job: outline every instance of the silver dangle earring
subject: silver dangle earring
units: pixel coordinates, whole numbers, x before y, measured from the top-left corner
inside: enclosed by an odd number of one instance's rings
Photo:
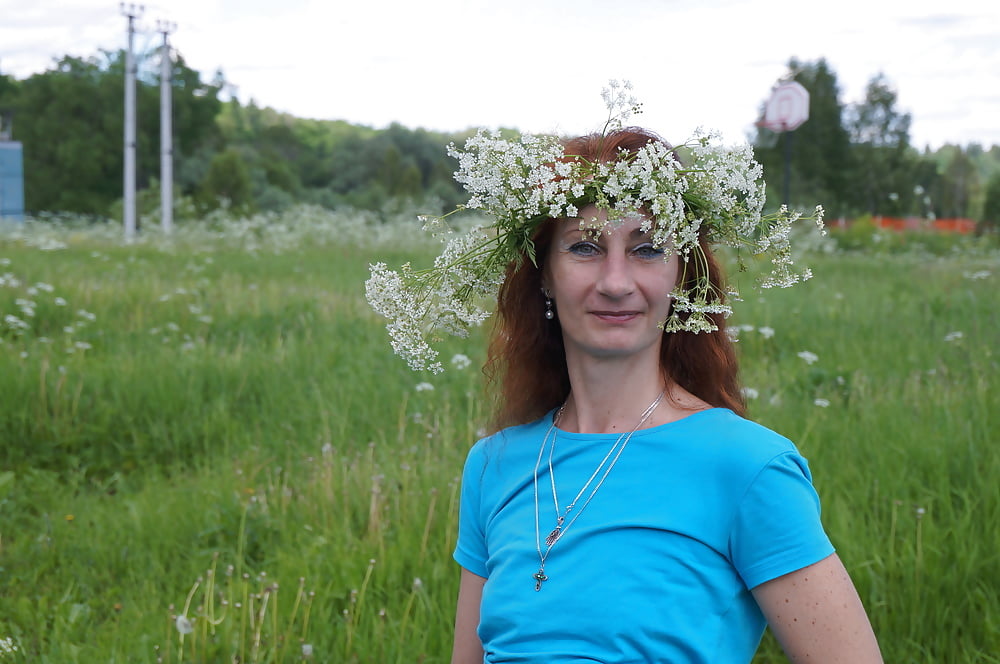
[[[543,295],[545,303],[545,309],[544,316],[546,320],[553,320],[555,316],[553,309],[553,300],[551,299],[551,295],[548,289],[542,286],[541,291]]]

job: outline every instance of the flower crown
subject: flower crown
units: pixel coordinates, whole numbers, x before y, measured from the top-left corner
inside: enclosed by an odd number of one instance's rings
[[[754,160],[751,146],[725,148],[712,144],[719,136],[698,132],[691,140],[672,149],[655,138],[635,152],[623,152],[613,161],[594,162],[564,153],[562,141],[552,136],[523,135],[513,141],[483,128],[460,149],[451,144],[447,152],[460,163],[454,178],[471,194],[468,202],[443,216],[420,216],[424,228],[447,243],[431,269],[414,270],[406,263],[397,273],[381,262],[370,266],[371,275],[366,284],[366,297],[375,311],[386,318],[392,348],[416,370],[443,370],[431,343],[444,334],[463,336],[486,319],[509,263],[530,260],[537,265],[532,236],[546,220],[578,216],[579,209],[591,203],[607,214],[607,222],[583,219],[580,228],[609,233],[626,219],[640,217],[655,246],[669,248],[667,259],[681,259],[682,276],[672,294],[672,315],[660,324],[665,332],[712,332],[718,329],[708,314],[731,314],[723,294],[709,281],[701,241],[734,248],[742,270],[744,255],[770,257],[772,271],[759,282],[762,288],[791,286],[812,276],[808,269],[794,273],[790,242],[791,225],[802,216],[783,207],[774,215],[761,215],[765,197],[762,166]],[[613,81],[602,93],[609,112],[602,137],[620,129],[641,107],[631,95],[631,84]],[[457,236],[447,223],[447,216],[466,209],[482,210],[495,221]],[[811,217],[822,232],[822,209],[819,205]],[[686,287],[685,270],[694,269],[694,285]]]

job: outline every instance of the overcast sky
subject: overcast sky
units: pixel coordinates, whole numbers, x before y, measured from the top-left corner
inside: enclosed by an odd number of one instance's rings
[[[824,57],[838,77],[843,103],[860,101],[870,78],[882,71],[898,92],[898,109],[912,114],[911,142],[918,147],[957,143],[1000,144],[1000,2],[989,0],[851,0],[825,1],[751,0],[361,0],[162,0],[144,5],[135,42],[138,51],[152,51],[160,42],[157,19],[177,24],[170,43],[207,80],[220,68],[239,98],[307,118],[338,119],[382,128],[395,120],[407,126],[452,131],[478,126],[507,126],[529,131],[571,134],[599,129],[605,116],[600,92],[610,78],[631,80],[646,111],[634,120],[677,143],[700,127],[719,130],[730,143],[745,140],[770,89],[786,71],[789,58],[810,61]],[[125,47],[127,22],[117,2],[90,0],[0,0],[0,71],[20,79],[48,68],[62,55],[88,56]]]

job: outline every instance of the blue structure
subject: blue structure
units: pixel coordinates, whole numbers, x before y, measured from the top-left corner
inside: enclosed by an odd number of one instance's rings
[[[10,141],[0,140],[0,222],[7,221],[23,221],[24,217],[23,157],[22,143],[15,141]]]

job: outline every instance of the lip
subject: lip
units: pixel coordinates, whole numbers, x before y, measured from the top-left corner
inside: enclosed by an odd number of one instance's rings
[[[602,321],[617,323],[621,323],[628,322],[637,318],[640,316],[640,312],[636,311],[594,311],[590,313]]]

